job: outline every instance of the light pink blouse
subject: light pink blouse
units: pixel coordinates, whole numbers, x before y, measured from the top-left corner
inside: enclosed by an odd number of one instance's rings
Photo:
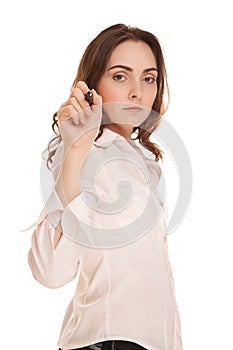
[[[174,282],[168,254],[166,227],[167,213],[165,204],[157,190],[161,174],[160,166],[145,152],[143,147],[135,141],[128,141],[117,133],[105,128],[102,135],[94,144],[85,164],[81,179],[81,193],[64,209],[54,189],[51,193],[39,218],[35,224],[30,251],[28,257],[29,265],[36,280],[50,288],[59,288],[77,277],[77,287],[65,314],[58,343],[59,347],[65,350],[77,348],[107,340],[128,340],[139,344],[149,350],[182,350],[180,320],[174,293]],[[53,165],[52,172],[55,180],[60,168],[63,146],[61,142],[56,154]],[[54,227],[60,222],[64,234],[55,249],[53,243]]]

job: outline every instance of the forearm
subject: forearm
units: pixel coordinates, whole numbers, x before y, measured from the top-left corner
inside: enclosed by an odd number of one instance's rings
[[[68,205],[72,200],[78,196],[81,192],[80,183],[79,185],[80,174],[83,166],[84,166],[91,149],[91,145],[86,147],[78,148],[72,148],[67,152],[66,156],[64,156],[59,175],[55,185],[55,189],[64,207]]]
[[[81,193],[81,189],[79,184],[80,174],[82,167],[85,163],[91,149],[91,145],[86,147],[78,148],[71,148],[63,160],[59,176],[55,185],[55,189],[64,207],[68,204]],[[54,237],[54,247],[55,249],[60,240],[62,235],[62,229],[60,225],[55,228]]]
[[[51,203],[49,207],[49,212],[37,226],[32,237],[32,245],[29,254],[29,264],[36,279],[45,286],[52,288],[56,288],[68,282],[74,278],[76,274],[78,266],[77,264],[80,256],[80,246],[76,243],[64,236],[63,238],[61,222],[55,226],[49,218],[53,208]],[[69,203],[81,193],[81,189],[79,183],[80,174],[92,146],[75,149],[72,148],[62,162],[57,180],[54,186],[61,203],[64,209]],[[56,211],[56,204],[54,207]]]

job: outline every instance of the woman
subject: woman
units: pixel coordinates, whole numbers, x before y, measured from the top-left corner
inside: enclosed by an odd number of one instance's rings
[[[34,277],[42,284],[51,288],[57,288],[71,281],[77,276],[77,288],[65,315],[58,343],[59,349],[120,349],[181,350],[182,346],[179,315],[175,299],[173,279],[167,249],[166,224],[166,206],[156,190],[162,173],[157,161],[162,158],[162,151],[150,139],[151,133],[158,128],[160,120],[166,109],[165,96],[168,92],[165,66],[161,47],[157,38],[149,32],[121,24],[117,24],[105,29],[89,44],[84,53],[68,99],[54,115],[53,129],[58,135],[49,143],[47,162],[51,169],[55,181],[53,190],[36,224],[28,259]],[[154,159],[147,156],[143,150],[152,155]]]

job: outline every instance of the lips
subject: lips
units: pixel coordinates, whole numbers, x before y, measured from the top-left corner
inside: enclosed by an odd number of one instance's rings
[[[130,112],[134,112],[134,113],[143,111],[143,108],[142,108],[138,106],[129,106],[131,107],[126,107],[122,109]]]

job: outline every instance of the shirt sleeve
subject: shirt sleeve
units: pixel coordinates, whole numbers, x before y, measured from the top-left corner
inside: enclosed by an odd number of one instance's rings
[[[32,235],[31,246],[28,256],[28,262],[33,275],[38,282],[49,288],[58,288],[73,280],[77,273],[80,261],[80,246],[76,243],[62,236],[56,248],[54,248],[54,232],[55,228],[45,216],[37,225]]]
[[[62,235],[60,240],[54,249],[54,237],[55,229],[61,220],[64,212],[64,209],[54,188],[37,220],[27,229],[34,228],[31,241],[31,247],[28,254],[28,262],[33,275],[38,282],[49,288],[58,288],[73,280],[77,274],[81,256],[82,246]],[[59,145],[55,155],[54,161],[51,169],[54,180],[55,181],[58,175],[62,157],[62,145]]]
[[[117,155],[121,155],[121,149],[113,145],[111,149],[92,150],[80,177],[80,184],[81,192],[64,208],[54,186],[41,214],[34,226],[37,225],[32,236],[32,244],[29,254],[29,264],[33,274],[39,282],[51,288],[59,287],[72,280],[78,272],[78,267],[81,263],[87,246],[93,249],[100,248],[119,247],[135,240],[155,224],[161,213],[161,206],[151,191],[151,181],[155,188],[160,174],[157,166],[153,177],[143,159],[137,159],[137,166],[131,161],[126,162]],[[62,144],[57,150],[54,160],[52,171],[55,183],[61,167],[62,155]],[[53,241],[55,229],[58,224],[63,234],[55,249]],[[112,157],[112,153],[117,156],[115,162],[108,162]]]

